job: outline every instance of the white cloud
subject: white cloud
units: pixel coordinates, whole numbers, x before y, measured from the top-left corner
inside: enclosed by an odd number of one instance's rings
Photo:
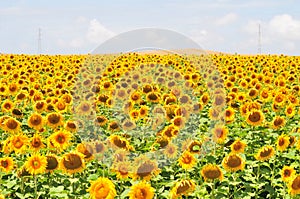
[[[94,19],[90,21],[88,30],[86,36],[86,37],[89,42],[98,44],[110,38],[115,35],[115,34],[104,26],[98,21],[95,19]]]
[[[222,18],[217,19],[215,23],[217,24],[215,25],[221,25],[221,26],[230,24],[236,21],[238,18],[237,14],[233,13],[230,13],[226,14],[227,15],[220,17]]]
[[[281,15],[278,15],[273,17],[270,21],[268,25],[269,25],[270,31],[271,31],[280,37],[287,38],[285,39],[292,40],[300,40],[300,20],[298,20],[294,19],[291,15],[285,14]]]

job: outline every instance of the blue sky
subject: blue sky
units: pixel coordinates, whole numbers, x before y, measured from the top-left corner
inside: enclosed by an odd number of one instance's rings
[[[253,54],[258,52],[258,24],[261,24],[262,40],[262,53],[270,54],[279,53],[294,55],[300,55],[300,16],[299,11],[300,1],[294,0],[203,0],[159,0],[113,0],[109,1],[85,0],[53,0],[49,1],[43,0],[1,0],[0,7],[0,53],[23,53],[34,54],[38,52],[38,28],[42,29],[42,38],[41,47],[44,54],[83,54],[91,52],[107,39],[124,32],[141,28],[165,28],[181,33],[192,39],[205,49],[233,53]]]

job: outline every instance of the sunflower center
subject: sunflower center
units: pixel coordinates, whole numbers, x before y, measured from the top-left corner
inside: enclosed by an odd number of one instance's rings
[[[66,140],[64,136],[62,135],[58,135],[57,140],[56,138],[57,142],[60,142],[58,143],[63,144],[65,141]]]
[[[145,189],[141,188],[142,189],[138,189],[136,192],[135,197],[137,199],[146,199],[147,197],[147,191]]]
[[[41,146],[41,141],[38,139],[34,139],[32,143],[32,146],[35,148],[39,148],[37,147]]]
[[[238,156],[234,155],[232,156],[231,156],[228,158],[227,165],[232,168],[234,168],[240,166],[242,162],[241,160]]]
[[[52,124],[57,124],[60,120],[60,118],[56,115],[51,115],[48,120],[50,120],[48,121]]]
[[[263,151],[260,153],[261,158],[262,157],[267,157],[271,154],[272,150],[271,149],[268,149]]]
[[[285,177],[289,177],[291,175],[291,171],[289,170],[284,170],[284,175]]]
[[[180,183],[180,184],[177,189],[176,192],[176,194],[182,194],[186,192],[190,187],[188,184],[189,183],[184,182]]]
[[[278,118],[274,120],[274,126],[279,126],[283,124],[283,120],[280,118]]]
[[[22,139],[21,141],[18,137],[17,140],[14,141],[14,147],[19,149],[20,148],[24,145],[23,144]]]
[[[40,168],[41,165],[39,160],[33,160],[32,165],[33,168],[36,169]]]
[[[221,173],[218,169],[210,169],[206,171],[205,170],[204,174],[206,178],[211,179],[216,179],[220,177]]]
[[[97,186],[96,189],[97,194],[96,195],[97,197],[95,198],[103,199],[107,198],[108,195],[110,191],[108,187],[107,187],[103,184],[101,184]]]
[[[221,128],[217,128],[216,131],[216,136],[217,138],[221,138],[222,137],[224,133],[222,129]]]
[[[138,176],[143,177],[149,176],[151,173],[155,168],[153,164],[147,163],[142,164],[139,168],[138,167],[137,174]]]
[[[300,189],[300,177],[299,176],[295,178],[293,182],[291,187],[293,188],[291,189],[298,190]]]
[[[82,161],[80,157],[78,155],[74,154],[69,154],[67,159],[65,159],[67,158],[63,159],[63,165],[67,168],[65,169],[74,170],[80,168],[82,165]]]
[[[47,156],[47,165],[46,169],[49,170],[53,170],[57,168],[58,164],[58,162],[56,158],[55,157]]]
[[[182,159],[182,162],[186,164],[190,164],[192,161],[192,157],[190,155],[186,155],[188,156],[184,156]]]
[[[1,165],[4,169],[5,168],[9,165],[7,161],[1,161]]]
[[[279,146],[283,146],[285,144],[285,140],[281,138],[278,143]]]
[[[40,119],[42,118],[38,116],[34,116],[30,121],[32,125],[36,126],[40,124],[41,124],[42,119]]]
[[[239,142],[236,143],[236,145],[235,143],[233,147],[235,151],[237,151],[241,149],[242,148],[242,144]]]
[[[8,121],[6,126],[10,129],[13,130],[17,128],[18,127],[18,123],[17,122],[13,120],[10,120]]]
[[[261,118],[260,114],[257,112],[253,112],[255,113],[251,113],[249,116],[249,120],[252,122],[258,122]]]

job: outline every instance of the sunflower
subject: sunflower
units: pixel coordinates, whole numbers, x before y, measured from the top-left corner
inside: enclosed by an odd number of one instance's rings
[[[285,95],[281,93],[277,93],[274,98],[275,99],[273,99],[275,104],[279,106],[283,106],[285,103],[286,99]]]
[[[64,127],[66,130],[74,133],[75,132],[78,130],[78,125],[76,121],[68,120],[67,122],[66,120]]]
[[[85,168],[85,164],[83,155],[77,152],[71,152],[64,154],[61,158],[59,165],[60,169],[64,171],[66,173],[71,174],[75,173],[80,172]]]
[[[259,110],[252,110],[251,112],[250,110],[246,117],[246,121],[249,125],[254,126],[258,126],[262,124],[264,120],[264,116],[262,112]]]
[[[102,116],[97,116],[95,120],[95,124],[102,127],[106,125],[105,124],[109,121],[108,120],[105,116],[101,115]]]
[[[202,146],[202,143],[201,142],[196,140],[192,140],[188,145],[187,150],[190,152],[194,154],[200,154]]]
[[[175,144],[169,143],[167,143],[169,144],[165,147],[163,152],[167,157],[172,159],[176,157],[178,153],[178,148]]]
[[[46,147],[45,146],[43,142],[43,137],[39,134],[37,133],[30,139],[29,144],[29,145],[32,150],[37,152],[38,151],[42,148]]]
[[[225,119],[227,124],[228,124],[234,121],[235,116],[235,112],[233,108],[231,107],[230,107],[226,109],[225,112]]]
[[[160,100],[160,94],[156,92],[149,92],[146,96],[147,101],[154,103],[158,103]]]
[[[28,119],[27,124],[28,122],[28,126],[36,130],[39,130],[41,127],[42,129],[43,123],[44,125],[43,118],[40,114],[36,113],[33,113]]]
[[[180,166],[184,169],[190,169],[194,167],[197,162],[197,161],[193,154],[188,151],[185,151],[178,160]]]
[[[15,133],[20,132],[21,128],[21,126],[20,122],[15,119],[11,117],[7,117],[4,121],[2,126],[3,130],[4,130],[10,133]]]
[[[224,142],[227,137],[228,132],[228,128],[226,126],[220,125],[216,125],[212,130],[213,136],[213,140],[219,144],[225,143]]]
[[[12,116],[16,118],[22,118],[24,114],[23,114],[22,110],[18,109],[19,108],[14,108],[12,111]]]
[[[180,129],[184,128],[185,124],[185,118],[181,116],[175,116],[171,121],[175,128],[176,126],[179,130]]]
[[[72,134],[69,132],[67,131],[63,131],[59,130],[61,131],[57,131],[51,134],[48,139],[49,139],[50,143],[51,142],[53,146],[61,151],[65,150],[70,144],[70,141],[72,137]]]
[[[91,145],[87,143],[83,144],[84,143],[81,143],[77,145],[76,150],[80,153],[84,155],[84,157],[85,161],[89,161],[93,159],[94,158],[93,153],[93,149]]]
[[[54,129],[58,127],[59,126],[63,125],[63,116],[59,113],[50,113],[48,114],[47,114],[46,118],[46,122],[48,126]]]
[[[130,96],[130,99],[132,103],[138,104],[140,102],[141,98],[141,94],[138,92],[137,91],[133,92]]]
[[[112,181],[107,178],[101,177],[95,181],[91,182],[91,185],[89,189],[88,190],[90,194],[90,198],[93,199],[114,199],[117,194],[116,191],[115,186]]]
[[[40,101],[35,102],[34,106],[33,104],[33,108],[36,112],[40,112],[39,113],[44,111],[45,110],[47,105],[45,100],[42,100]]]
[[[221,181],[223,180],[223,173],[218,165],[208,164],[209,165],[205,165],[201,170],[201,174],[205,181],[208,181],[218,179]]]
[[[281,171],[280,173],[281,175],[281,179],[285,182],[289,182],[291,179],[296,173],[295,169],[291,166],[284,166]]]
[[[294,136],[289,136],[289,147],[295,146],[294,145],[296,142],[296,137]]]
[[[160,171],[158,168],[158,164],[156,160],[152,160],[145,156],[146,155],[141,155],[135,159],[133,164],[135,165],[133,169],[133,179],[135,180],[137,179],[150,180],[152,176],[153,176],[157,175]]]
[[[221,111],[220,110],[215,108],[216,107],[212,107],[210,108],[209,109],[209,118],[214,121],[215,121],[220,119],[220,115]]]
[[[96,141],[98,142],[93,143],[94,147],[94,152],[97,154],[103,154],[106,148],[103,142]]]
[[[293,105],[288,105],[287,107],[286,105],[285,111],[285,115],[290,118],[292,118],[296,113],[295,106]]]
[[[280,135],[277,140],[277,149],[282,152],[285,150],[286,150],[290,143],[289,138],[289,136],[285,135]]]
[[[14,107],[14,103],[11,101],[7,99],[7,100],[4,101],[1,106],[2,110],[2,112],[11,112]]]
[[[272,124],[272,128],[274,129],[278,129],[284,126],[285,125],[285,121],[284,117],[278,116],[277,116],[273,119]]]
[[[9,173],[14,167],[14,161],[12,157],[3,157],[5,158],[0,158],[0,169],[6,172],[7,173]]]
[[[191,180],[179,180],[181,181],[177,181],[175,185],[172,189],[170,193],[172,199],[177,199],[178,197],[182,197],[183,195],[187,196],[191,193],[194,192],[196,186],[194,182]]]
[[[128,150],[133,150],[133,148],[130,144],[126,138],[122,137],[121,137],[118,135],[110,135],[108,139],[112,147],[116,149],[121,149],[119,148],[123,149]]]
[[[300,194],[300,175],[296,175],[291,179],[290,180],[288,184],[288,192],[293,196],[299,194]]]
[[[130,192],[128,193],[129,199],[150,199],[154,198],[155,190],[152,186],[144,181],[143,181],[139,183],[134,185],[130,188]]]
[[[275,151],[273,147],[271,146],[265,146],[261,148],[260,148],[258,152],[255,156],[256,159],[260,161],[262,161],[269,160],[275,153]]]
[[[239,155],[238,154],[230,153],[230,154],[223,158],[222,165],[226,171],[233,172],[240,170],[243,170],[245,166],[245,162],[243,158]]]
[[[52,154],[48,154],[47,156],[46,154],[47,161],[46,172],[50,172],[51,173],[55,170],[59,168],[59,159],[56,155]]]
[[[35,154],[29,157],[28,158],[24,165],[27,171],[32,175],[41,174],[39,173],[44,173],[46,171],[47,163],[47,158],[38,154]]]
[[[112,171],[116,173],[116,177],[119,179],[124,179],[128,178],[131,174],[132,170],[130,162],[122,161],[117,161],[119,162],[115,162],[112,167]]]
[[[139,110],[139,116],[140,118],[144,118],[148,115],[149,109],[149,107],[144,105],[142,105]]]
[[[84,101],[82,102],[77,106],[79,107],[76,107],[76,113],[80,115],[90,115],[92,112],[92,104],[89,102]]]
[[[125,119],[122,123],[122,129],[125,131],[130,131],[136,128],[136,123],[135,122],[128,119]]]
[[[139,119],[139,110],[135,109],[134,109],[130,111],[129,114],[131,120],[135,121]]]
[[[108,126],[108,130],[112,131],[110,132],[115,132],[120,130],[120,127],[117,121],[113,121],[109,123]]]
[[[230,147],[231,147],[231,152],[234,153],[243,153],[245,149],[246,145],[247,146],[245,142],[240,140],[241,139],[238,139],[236,140],[232,143]]]
[[[10,146],[12,149],[13,150],[17,153],[22,153],[26,150],[28,143],[28,138],[27,136],[23,134],[18,134],[20,135],[14,135],[14,136],[10,138]]]

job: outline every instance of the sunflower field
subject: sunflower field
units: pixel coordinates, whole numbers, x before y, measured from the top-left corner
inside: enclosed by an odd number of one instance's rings
[[[300,138],[299,134],[300,60],[300,56],[270,55],[191,54],[186,55],[163,53],[129,53],[117,55],[26,55],[0,54],[0,199],[47,198],[137,199],[216,198],[297,198],[300,193]]]

